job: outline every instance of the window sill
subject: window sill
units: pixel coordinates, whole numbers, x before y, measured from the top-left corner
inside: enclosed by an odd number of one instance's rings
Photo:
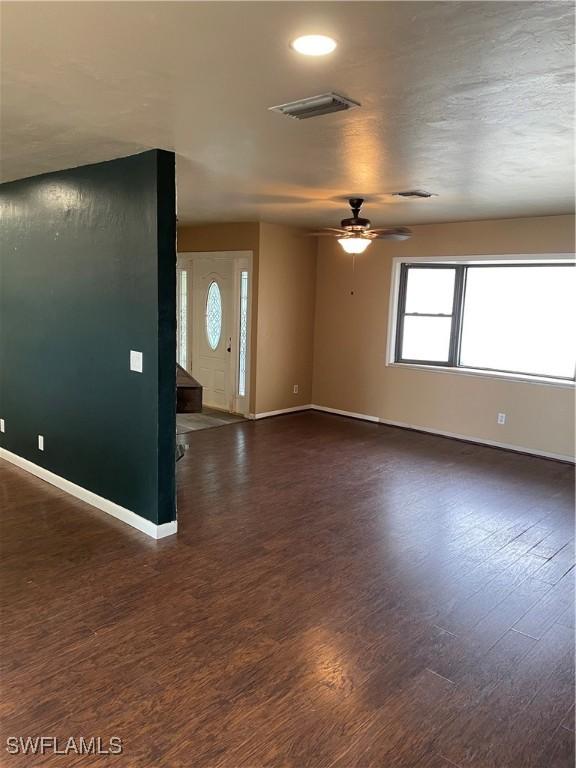
[[[517,382],[529,383],[539,385],[544,385],[553,387],[574,389],[576,385],[574,381],[521,374],[516,374],[493,371],[486,371],[470,368],[426,365],[420,365],[412,363],[387,362],[387,367],[399,368],[438,373],[444,373]]]

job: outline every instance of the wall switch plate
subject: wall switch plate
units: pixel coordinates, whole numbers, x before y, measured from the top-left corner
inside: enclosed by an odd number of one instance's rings
[[[130,350],[130,370],[141,373],[143,370],[143,353],[138,351]]]
[[[42,451],[44,451],[44,436],[42,435],[38,435],[38,449]]]
[[[299,386],[300,385],[296,384],[294,385],[293,386],[293,394],[298,394],[299,390]]]
[[[0,420],[0,432],[4,433],[5,431],[5,422],[3,418],[1,419]]]
[[[497,418],[497,423],[500,425],[504,425],[506,422],[506,414],[504,413],[498,413]]]

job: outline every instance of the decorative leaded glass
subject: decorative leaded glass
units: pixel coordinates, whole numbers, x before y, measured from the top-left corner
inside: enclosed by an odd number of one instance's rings
[[[209,346],[212,350],[216,350],[220,341],[222,326],[222,307],[221,294],[217,281],[212,281],[209,286],[207,294],[206,307],[206,333]]]
[[[178,310],[177,319],[177,326],[178,330],[177,341],[177,356],[178,362],[183,368],[188,369],[187,351],[188,347],[187,334],[188,311],[187,302],[188,295],[187,278],[187,270],[180,270],[178,274],[179,278]]]
[[[240,296],[240,322],[239,355],[238,380],[238,395],[243,398],[246,393],[246,371],[247,349],[247,322],[248,300],[248,272],[243,270],[241,273]]]

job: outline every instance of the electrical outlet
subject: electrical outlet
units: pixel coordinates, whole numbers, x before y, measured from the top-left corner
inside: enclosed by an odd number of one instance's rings
[[[3,418],[0,418],[0,432],[4,433],[5,431],[5,422]]]
[[[497,418],[497,423],[500,425],[504,425],[506,422],[506,414],[504,413],[498,413]]]
[[[130,370],[133,371],[143,373],[143,353],[138,351],[130,350]]]
[[[293,386],[293,394],[298,394],[299,390],[299,386],[300,385],[296,384],[294,385]]]
[[[38,435],[38,449],[42,451],[44,451],[44,436],[42,435]]]

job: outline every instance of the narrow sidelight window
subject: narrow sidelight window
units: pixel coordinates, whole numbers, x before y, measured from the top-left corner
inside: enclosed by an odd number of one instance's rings
[[[243,398],[246,394],[246,375],[247,355],[248,293],[248,271],[242,270],[240,274],[240,305],[239,328],[239,346],[238,369],[238,396]]]
[[[187,271],[183,269],[178,270],[177,319],[177,361],[184,369],[188,369],[188,344],[187,335],[188,313],[188,296]]]

